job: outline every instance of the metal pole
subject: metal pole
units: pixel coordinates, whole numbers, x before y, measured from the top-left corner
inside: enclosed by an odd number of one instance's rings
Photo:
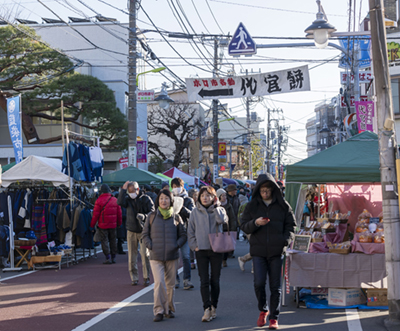
[[[384,7],[383,0],[369,0],[371,29],[372,61],[373,66],[374,82],[376,97],[376,112],[378,127],[380,159],[380,165],[382,196],[383,218],[385,237],[385,250],[386,268],[388,276],[388,294],[389,317],[384,321],[387,327],[400,325],[400,241],[399,203],[396,190],[397,186],[395,155],[395,151],[397,148],[392,104],[390,74],[388,63],[386,38],[386,34],[384,22]]]
[[[279,181],[280,177],[280,170],[281,154],[281,128],[282,128],[279,124],[278,126],[278,172],[277,177]]]
[[[64,122],[64,111],[63,100],[61,100],[61,117],[62,133],[62,153],[64,153],[65,147],[65,139]]]
[[[213,165],[214,169],[213,174],[213,182],[215,183],[216,179],[219,175],[218,174],[219,171],[218,166],[218,100],[213,99],[213,126],[214,124],[213,133]],[[214,70],[213,77],[217,77],[218,75],[218,40],[216,36],[214,39]]]
[[[230,178],[232,178],[232,139],[230,139],[230,159],[229,163],[230,171],[229,169],[230,173]]]
[[[129,0],[129,42],[128,71],[129,92],[128,93],[128,141],[129,163],[130,166],[136,166],[136,158],[134,154],[136,153],[137,133],[137,120],[136,83],[136,69],[137,48],[136,44],[137,40],[136,21],[136,0]]]

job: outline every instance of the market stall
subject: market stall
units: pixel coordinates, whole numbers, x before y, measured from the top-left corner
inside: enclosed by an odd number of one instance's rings
[[[334,146],[304,160],[287,167],[286,198],[295,211],[298,227],[292,249],[288,249],[285,278],[287,290],[291,285],[297,290],[302,287],[326,289],[327,303],[333,305],[330,294],[338,288],[348,288],[342,294],[351,293],[350,289],[372,288],[379,289],[386,287],[386,279],[383,224],[379,214],[382,209],[382,199],[380,191],[380,181],[378,139],[376,134],[369,132],[363,132],[338,145]],[[310,188],[306,184],[326,184],[327,200],[329,207],[325,214],[316,215],[315,220],[307,219],[300,227],[306,196],[305,191]],[[354,294],[360,302],[367,299],[361,290]],[[347,306],[345,300],[338,305]],[[368,301],[372,300],[367,290]]]
[[[136,181],[140,186],[144,185],[148,185],[161,186],[163,180],[158,176],[148,171],[142,170],[132,166],[123,169],[103,176],[103,182],[111,186],[122,186],[127,181]]]
[[[179,177],[180,178],[190,186],[193,187],[197,187],[199,184],[199,178],[194,176],[192,176],[182,171],[175,167],[172,168],[168,170],[163,173],[164,175],[170,177],[168,178],[172,178]]]

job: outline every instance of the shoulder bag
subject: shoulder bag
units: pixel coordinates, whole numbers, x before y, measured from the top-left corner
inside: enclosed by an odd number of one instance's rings
[[[219,226],[217,224],[216,229],[216,233],[211,233],[208,235],[209,239],[212,249],[215,253],[225,253],[230,252],[235,250],[237,233],[236,231],[218,232],[218,230]]]

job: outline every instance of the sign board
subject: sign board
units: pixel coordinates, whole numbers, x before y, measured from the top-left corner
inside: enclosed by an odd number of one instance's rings
[[[294,250],[308,252],[311,240],[311,236],[309,235],[295,235],[292,248]]]
[[[352,96],[350,98],[350,107],[355,107],[355,98],[356,97]],[[344,100],[344,96],[341,96],[341,107],[347,107],[347,106]],[[368,96],[361,96],[360,99],[362,101],[366,101],[368,100]]]
[[[388,53],[389,62],[393,62],[398,61],[400,60],[400,44],[396,42],[389,42],[391,43],[387,43],[387,47]]]
[[[145,102],[154,101],[154,90],[142,90],[137,92],[137,101],[140,102]]]
[[[231,39],[228,48],[228,54],[232,56],[238,56],[242,55],[249,56],[256,54],[257,50],[256,49],[256,45],[254,41],[243,24],[244,23],[239,23],[239,25]]]
[[[371,41],[370,37],[357,37],[357,39],[339,38],[339,40],[341,47],[347,50],[349,54],[353,54],[353,49],[359,50],[359,68],[366,68],[372,66],[371,61],[370,51],[371,47]],[[339,68],[351,68],[352,64],[352,60],[345,55],[339,60]]]
[[[369,131],[373,132],[373,128],[374,106],[374,102],[372,101],[356,101],[355,103],[357,118],[358,130],[360,134],[360,132]]]
[[[123,158],[121,158],[119,159],[120,169],[124,169],[128,167],[129,162],[129,158],[127,157]]]
[[[310,91],[310,83],[308,65],[279,71],[241,76],[212,78],[186,78],[188,96],[189,102],[199,101],[207,99],[226,98],[241,98],[257,96],[266,96],[276,94],[305,91]]]
[[[227,161],[226,144],[226,142],[219,142],[218,145],[218,155],[219,163],[226,163]]]
[[[145,141],[137,141],[137,163],[147,163],[147,142]]]
[[[136,150],[136,146],[130,146],[128,147],[129,159],[129,166],[133,166],[135,167],[137,166],[136,159],[137,154]]]
[[[21,103],[21,99],[19,95],[15,97],[9,98],[7,100],[7,114],[9,131],[14,150],[15,161],[17,164],[21,162],[23,158],[23,146],[22,133],[21,116],[20,109]]]
[[[217,177],[219,177],[218,166],[219,168],[218,164],[214,164],[213,167],[213,183],[217,183],[216,182]]]
[[[364,72],[359,72],[359,83],[367,83],[369,84],[372,80],[373,76],[371,71],[362,71]],[[340,74],[340,78],[341,84],[347,84],[347,79],[349,75],[350,75],[350,83],[353,84],[354,84],[354,75],[352,74],[349,74],[345,72],[341,72]]]

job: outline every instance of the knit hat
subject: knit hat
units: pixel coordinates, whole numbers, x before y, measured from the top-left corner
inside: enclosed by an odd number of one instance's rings
[[[162,182],[161,188],[166,187],[164,186],[169,186],[169,183],[167,182]]]
[[[226,189],[227,192],[233,191],[237,191],[237,186],[234,184],[229,184]]]
[[[147,191],[151,191],[151,187],[148,185],[146,184],[142,187]]]
[[[220,188],[221,189],[219,189],[216,191],[218,199],[222,194],[226,194],[226,191],[225,190]]]
[[[100,189],[100,193],[109,193],[111,192],[110,187],[106,184],[102,184]]]

